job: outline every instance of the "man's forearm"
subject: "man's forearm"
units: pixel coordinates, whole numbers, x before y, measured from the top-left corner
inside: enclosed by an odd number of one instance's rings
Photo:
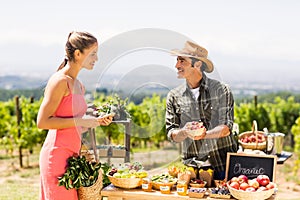
[[[229,126],[224,125],[220,125],[218,126],[213,129],[206,131],[206,134],[205,139],[220,138],[225,137],[229,135],[230,135],[230,131],[228,127]]]
[[[175,129],[171,131],[171,136],[174,142],[179,142],[177,143],[181,142],[187,138],[187,135],[185,130],[179,129]]]

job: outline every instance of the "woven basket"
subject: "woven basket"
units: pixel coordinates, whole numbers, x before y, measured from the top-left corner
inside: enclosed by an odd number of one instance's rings
[[[231,195],[237,199],[242,200],[262,200],[267,199],[271,197],[275,190],[274,188],[265,191],[261,191],[249,192],[241,190],[238,190],[231,187],[227,184],[227,186],[229,190]]]
[[[102,198],[100,194],[101,190],[103,186],[102,179],[102,172],[103,171],[99,170],[99,175],[97,180],[92,186],[86,187],[80,187],[78,190],[78,196],[79,200],[101,200]]]
[[[81,150],[80,153],[80,155],[85,157],[88,162],[96,162],[95,154],[94,154],[93,150]]]
[[[188,195],[190,198],[203,198],[205,194],[204,192],[199,193],[193,192],[189,192]]]
[[[244,132],[239,135],[239,142],[244,149],[262,150],[264,150],[266,149],[266,143],[265,141],[261,143],[254,142],[250,143],[245,143],[241,141],[241,139],[247,136],[249,136],[253,134],[253,132],[251,131],[246,131],[248,132]],[[255,132],[260,135],[264,136],[264,132],[260,131]]]
[[[142,184],[142,178],[118,178],[108,175],[107,175],[110,181],[114,186],[126,189],[130,189],[140,187]]]

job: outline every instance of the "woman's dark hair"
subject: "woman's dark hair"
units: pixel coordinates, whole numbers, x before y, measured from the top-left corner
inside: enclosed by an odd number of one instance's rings
[[[205,71],[207,67],[206,63],[202,61],[202,64],[200,68],[201,72]],[[191,64],[193,68],[194,66],[194,64],[200,60],[192,57],[190,57],[191,59]]]
[[[81,52],[90,47],[96,43],[97,43],[97,39],[91,34],[87,32],[79,32],[73,31],[69,33],[67,42],[66,43],[65,48],[66,56],[64,60],[61,64],[57,70],[58,71],[64,67],[67,63],[69,61],[73,61],[75,60],[74,55],[75,50],[79,50]]]

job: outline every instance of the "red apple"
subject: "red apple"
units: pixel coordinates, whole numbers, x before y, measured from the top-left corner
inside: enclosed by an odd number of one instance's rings
[[[267,189],[266,187],[262,186],[260,186],[257,190],[257,192],[264,191],[268,190]]]
[[[255,188],[255,189],[259,188],[260,184],[259,183],[256,179],[252,179],[248,180],[248,182],[249,186]]]
[[[239,175],[238,177],[239,183],[247,182],[245,183],[247,183],[248,181],[248,177],[244,175]]]
[[[248,187],[248,189],[247,187],[245,191],[250,192],[255,192],[257,190],[253,187]]]
[[[244,191],[249,187],[248,183],[244,182],[240,184],[240,190],[244,190]]]
[[[267,185],[266,184],[266,188],[267,190],[275,188],[275,183],[271,182]]]
[[[230,181],[231,182],[239,182],[239,181],[238,177],[232,177]]]
[[[256,179],[257,181],[260,185],[261,186],[265,186],[269,184],[270,182],[270,180],[268,176],[266,175],[258,175]]]
[[[229,186],[235,189],[239,190],[240,185],[239,184],[238,182],[231,182]]]

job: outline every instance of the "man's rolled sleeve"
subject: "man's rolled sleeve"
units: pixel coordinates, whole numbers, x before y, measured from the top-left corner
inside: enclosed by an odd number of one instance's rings
[[[175,129],[179,128],[179,118],[175,112],[176,109],[174,107],[174,98],[171,92],[170,94],[168,94],[166,102],[166,118],[165,116],[166,122],[166,132],[168,140],[175,143],[175,142],[172,137],[172,133]]]

